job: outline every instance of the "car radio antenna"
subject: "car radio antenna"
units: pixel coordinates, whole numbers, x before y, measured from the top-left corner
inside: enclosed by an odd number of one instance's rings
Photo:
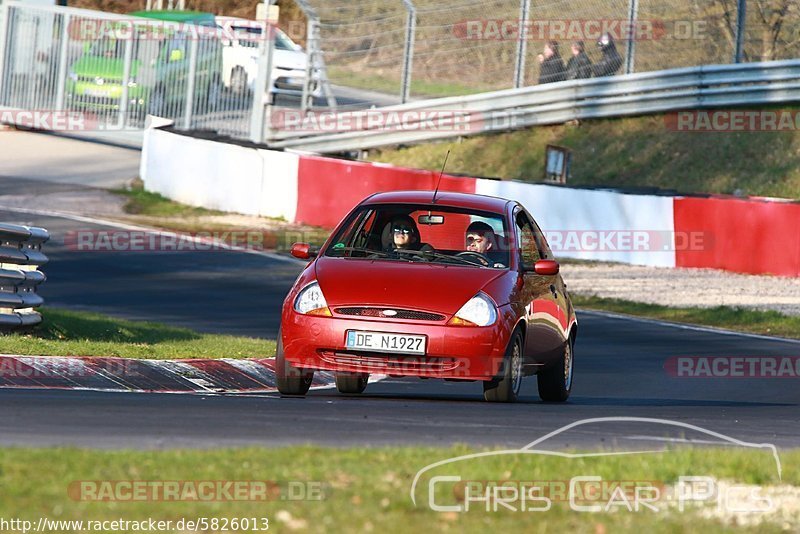
[[[446,155],[444,159],[443,165],[438,178],[432,201],[432,205],[436,203],[436,199],[443,174],[450,153],[450,149],[448,149]]]

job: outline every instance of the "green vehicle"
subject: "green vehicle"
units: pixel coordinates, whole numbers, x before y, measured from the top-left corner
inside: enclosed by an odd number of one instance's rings
[[[222,88],[220,77],[222,61],[221,46],[213,31],[203,32],[204,28],[216,28],[214,14],[192,11],[140,11],[129,14],[133,17],[148,19],[154,22],[114,21],[99,29],[100,37],[84,46],[83,54],[69,68],[66,92],[68,108],[84,111],[115,113],[121,109],[122,101],[127,88],[127,110],[132,116],[142,118],[145,113],[170,118],[182,117],[189,86],[192,39],[198,39],[194,84],[194,108],[202,110],[215,107]],[[131,58],[127,87],[124,87],[126,58],[128,52]]]

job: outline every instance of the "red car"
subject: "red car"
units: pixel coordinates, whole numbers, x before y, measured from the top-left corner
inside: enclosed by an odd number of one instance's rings
[[[522,377],[537,374],[539,394],[544,401],[566,401],[572,388],[573,349],[577,331],[576,315],[551,251],[537,223],[518,202],[479,195],[412,191],[379,193],[364,200],[348,214],[319,251],[306,244],[293,244],[292,255],[302,259],[313,259],[298,278],[284,302],[276,356],[277,387],[283,395],[303,395],[308,391],[315,369],[335,372],[337,390],[343,393],[362,393],[371,373],[482,382],[486,401],[511,402],[518,398]]]

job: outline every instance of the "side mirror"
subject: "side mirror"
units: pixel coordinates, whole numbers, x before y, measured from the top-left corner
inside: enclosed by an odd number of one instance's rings
[[[560,267],[558,262],[554,260],[538,260],[534,266],[534,272],[539,275],[543,275],[550,276],[555,275],[559,273]]]
[[[179,49],[176,49],[171,51],[169,59],[170,62],[174,62],[181,61],[184,59],[184,55],[183,51]]]
[[[294,243],[291,248],[291,255],[299,259],[306,260],[315,258],[318,254],[319,250],[307,243]]]

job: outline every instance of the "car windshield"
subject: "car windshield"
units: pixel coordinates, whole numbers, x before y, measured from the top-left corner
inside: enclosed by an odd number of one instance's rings
[[[345,223],[331,241],[325,252],[324,256],[379,261],[422,262],[480,268],[507,269],[509,265],[509,232],[502,215],[459,208],[425,205],[378,205],[364,207],[356,211]]]
[[[233,26],[234,33],[240,37],[239,42],[240,46],[251,48],[257,48],[260,46],[261,36],[263,32],[262,28],[251,26]],[[275,39],[275,49],[280,50],[295,51],[299,51],[299,46],[294,43],[282,30],[275,29],[274,33]]]

